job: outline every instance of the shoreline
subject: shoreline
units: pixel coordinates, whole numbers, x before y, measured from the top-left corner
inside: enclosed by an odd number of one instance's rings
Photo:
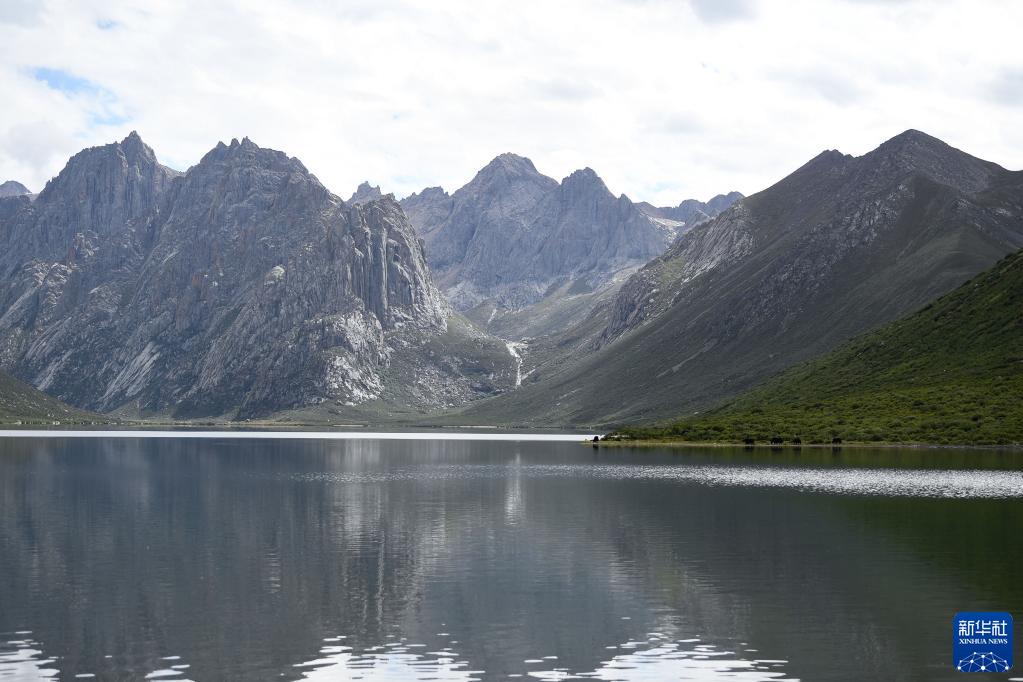
[[[807,443],[796,445],[789,443],[774,445],[767,443],[756,443],[752,445],[731,442],[709,441],[693,441],[639,439],[635,440],[601,440],[597,442],[587,441],[582,443],[599,447],[629,447],[652,448],[659,447],[682,448],[723,448],[776,451],[780,450],[825,449],[839,450],[844,447],[862,449],[936,449],[1023,452],[1023,444],[1016,445],[966,444],[945,444],[847,441],[841,444],[819,443]]]
[[[565,433],[511,433],[479,432],[475,433],[453,432],[394,431],[390,432],[372,431],[328,431],[220,430],[148,430],[130,429],[112,430],[96,429],[92,430],[72,429],[0,429],[0,440],[23,438],[39,439],[50,438],[98,438],[207,439],[326,440],[410,440],[540,442],[577,442],[588,435]],[[595,433],[587,436],[592,439]]]

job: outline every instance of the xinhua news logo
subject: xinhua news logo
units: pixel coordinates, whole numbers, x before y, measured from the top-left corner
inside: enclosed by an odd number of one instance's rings
[[[1004,612],[960,612],[955,615],[953,621],[953,664],[959,672],[993,672],[1000,673],[1008,671],[1013,666],[1013,620],[1011,614]]]

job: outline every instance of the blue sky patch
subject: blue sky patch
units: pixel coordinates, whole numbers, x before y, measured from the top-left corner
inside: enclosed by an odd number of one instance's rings
[[[63,70],[41,67],[37,67],[31,70],[33,78],[45,84],[50,88],[68,94],[95,93],[101,91],[100,87],[88,80]]]
[[[84,108],[90,128],[121,126],[131,119],[125,113],[123,104],[117,96],[108,89],[92,81],[65,70],[45,67],[36,67],[29,70],[30,75],[37,81],[43,83],[49,88],[79,102]]]

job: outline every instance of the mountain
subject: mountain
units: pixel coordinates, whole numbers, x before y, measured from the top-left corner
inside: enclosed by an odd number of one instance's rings
[[[0,366],[60,399],[89,409],[133,415],[256,417],[288,409],[316,408],[337,415],[440,408],[513,386],[516,360],[502,342],[481,333],[453,314],[432,282],[417,235],[393,197],[349,205],[331,193],[296,159],[245,140],[219,144],[183,175],[159,166],[152,151],[134,132],[121,142],[83,151],[31,203],[21,197],[0,201],[0,312]]]
[[[830,351],[848,339],[914,311],[1023,246],[1023,175],[971,156],[925,134],[910,129],[859,158],[827,150],[772,187],[747,198],[680,237],[668,250],[629,279],[609,302],[594,309],[583,322],[535,348],[524,360],[524,386],[510,395],[473,406],[457,417],[461,421],[581,424],[617,424],[674,417],[714,405],[795,364]]]
[[[73,408],[21,382],[5,373],[0,372],[0,424],[27,424],[40,423],[51,424],[55,422],[65,423],[93,423],[106,421],[104,417]]]
[[[731,440],[801,437],[804,442],[828,442],[839,436],[842,440],[971,444],[1023,444],[1023,251],[1019,251],[914,314],[859,337],[821,357],[796,366],[709,413],[681,420],[665,428],[627,429],[629,436],[699,440]]]
[[[31,194],[30,190],[17,181],[9,180],[0,184],[0,198],[27,195]]]
[[[733,191],[726,194],[718,194],[706,202],[693,199],[688,199],[673,207],[656,207],[646,202],[637,203],[641,211],[656,219],[678,223],[676,230],[680,232],[690,228],[702,222],[712,219],[744,197],[741,193]]]
[[[544,318],[564,317],[566,299],[601,291],[662,252],[674,237],[674,230],[647,216],[626,196],[615,197],[591,168],[579,170],[559,182],[538,172],[529,158],[503,153],[484,167],[468,184],[449,195],[440,188],[429,188],[400,202],[424,241],[429,263],[438,283],[454,306],[482,325],[491,325],[497,316],[525,309],[553,296],[557,297],[556,314]],[[509,336],[529,329],[527,323],[506,331]]]
[[[379,186],[372,186],[367,182],[363,181],[349,199],[347,203],[358,204],[362,204],[382,198],[383,195]]]

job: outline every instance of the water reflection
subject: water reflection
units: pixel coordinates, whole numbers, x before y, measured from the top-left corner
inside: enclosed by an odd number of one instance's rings
[[[1013,574],[1023,550],[1007,540],[1023,532],[1020,474],[1001,456],[933,455],[886,453],[883,461],[858,453],[753,456],[727,452],[594,451],[573,443],[309,441],[36,439],[0,441],[0,633],[0,674],[0,678],[29,680],[94,674],[100,679],[507,679],[793,679],[798,678],[955,679],[946,651],[949,614],[963,608],[1020,611],[1023,590]],[[969,536],[1005,551],[980,557],[961,552],[948,538]],[[903,673],[886,667],[891,659],[903,662]]]

